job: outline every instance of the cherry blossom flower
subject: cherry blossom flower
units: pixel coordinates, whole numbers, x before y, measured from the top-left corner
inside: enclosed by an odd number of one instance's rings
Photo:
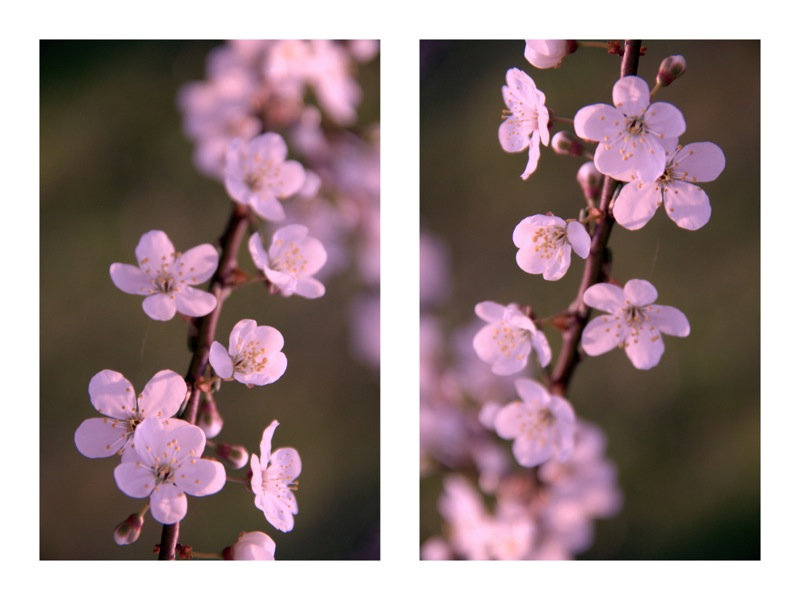
[[[74,438],[77,449],[88,458],[108,457],[117,454],[124,457],[135,453],[133,449],[134,431],[145,418],[166,419],[176,414],[186,397],[187,386],[183,377],[171,370],[162,370],[155,374],[145,386],[142,392],[137,396],[132,385],[121,373],[110,370],[103,370],[94,375],[90,381],[89,392],[92,405],[105,417],[86,419],[76,430]]]
[[[544,368],[551,360],[551,350],[544,334],[537,329],[531,319],[524,315],[514,303],[504,306],[490,300],[476,304],[475,311],[477,316],[488,323],[476,335],[473,340],[473,348],[481,360],[492,365],[492,372],[498,375],[509,375],[520,371],[525,367],[531,350],[535,351],[540,364]]]
[[[251,206],[260,217],[272,221],[280,221],[285,219],[285,213],[279,199],[285,199],[300,191],[305,181],[305,170],[298,161],[286,160],[288,149],[282,137],[276,133],[265,133],[248,141],[240,138],[231,141],[227,150],[225,170],[225,187],[231,197],[238,203]]]
[[[172,319],[177,312],[192,317],[204,316],[214,310],[217,301],[214,295],[190,286],[205,282],[213,275],[217,268],[219,257],[217,250],[210,244],[202,244],[182,253],[176,252],[172,243],[163,231],[154,230],[143,235],[135,250],[138,266],[114,262],[110,267],[110,275],[114,284],[125,293],[146,296],[142,305],[145,312],[151,319],[164,321]]]
[[[554,68],[559,66],[565,56],[574,52],[577,48],[577,44],[572,40],[525,40],[526,44],[524,56],[533,66],[542,69]]]
[[[270,536],[260,531],[253,531],[251,532],[242,532],[239,536],[235,544],[224,549],[222,554],[225,559],[232,560],[274,560],[274,556],[276,545]]]
[[[635,180],[624,185],[614,203],[613,214],[619,225],[631,230],[640,229],[651,219],[662,202],[667,214],[679,227],[690,230],[696,230],[704,226],[710,218],[711,208],[708,195],[694,183],[714,181],[724,169],[725,157],[720,148],[711,142],[694,143],[683,146],[677,145],[677,139],[664,140],[666,165],[663,173],[653,184]]]
[[[248,246],[253,260],[257,268],[261,269],[269,280],[273,284],[287,297],[295,294],[311,299],[321,297],[325,292],[325,286],[312,276],[320,270],[327,260],[327,254],[321,242],[308,234],[308,229],[302,225],[290,225],[281,228],[275,232],[268,253],[264,248],[260,235],[256,232],[250,237]]]
[[[521,399],[506,405],[496,415],[494,425],[498,435],[504,439],[513,439],[512,452],[521,466],[534,467],[552,459],[563,461],[568,459],[572,450],[575,432],[575,414],[570,404],[562,398],[550,394],[541,384],[529,379],[518,379],[515,383],[516,389]]]
[[[636,177],[645,183],[654,181],[663,173],[666,165],[663,143],[664,139],[678,137],[686,130],[685,122],[680,111],[670,103],[658,102],[651,104],[648,84],[639,77],[631,75],[621,78],[614,84],[612,96],[614,105],[595,104],[581,108],[575,115],[574,126],[579,137],[599,142],[594,157],[595,165],[600,172],[623,181],[629,181]]]
[[[224,467],[217,461],[201,458],[207,440],[199,427],[178,419],[166,421],[148,418],[137,427],[134,436],[135,455],[123,458],[123,462],[114,469],[115,480],[119,488],[129,496],[137,498],[149,497],[150,510],[155,520],[163,524],[173,524],[183,519],[187,511],[187,495],[202,496],[216,493],[224,486],[226,478]]]
[[[503,86],[502,93],[507,109],[503,123],[499,127],[498,134],[501,147],[507,152],[520,152],[528,148],[529,154],[527,166],[521,177],[525,180],[534,172],[537,166],[540,154],[539,144],[548,145],[550,138],[548,127],[549,113],[545,105],[545,94],[537,89],[535,83],[526,73],[516,68],[512,68],[507,71],[506,77],[507,85]]]
[[[583,300],[588,305],[610,314],[593,318],[583,331],[581,344],[585,352],[591,356],[600,355],[618,346],[624,347],[627,355],[636,368],[646,370],[657,365],[664,351],[664,345],[661,333],[685,338],[690,332],[690,325],[685,315],[677,308],[653,304],[657,297],[657,292],[652,284],[645,280],[633,279],[627,282],[623,288],[607,283],[594,284],[585,291]]]
[[[209,360],[216,374],[225,379],[232,378],[249,386],[270,384],[280,378],[287,368],[287,358],[281,350],[284,344],[283,335],[276,329],[268,325],[258,326],[254,319],[242,319],[234,326],[229,337],[229,345],[227,350],[217,341],[213,342],[210,349]]]
[[[298,506],[293,491],[298,486],[294,482],[301,472],[302,465],[298,452],[293,448],[284,447],[271,452],[272,435],[279,424],[277,420],[273,420],[263,433],[260,445],[260,459],[256,454],[251,455],[251,488],[255,495],[254,503],[264,514],[268,522],[281,531],[288,532],[294,528],[294,515],[298,513]]]
[[[552,281],[561,279],[566,273],[570,265],[572,251],[584,259],[588,256],[591,240],[583,225],[573,219],[568,223],[558,217],[538,214],[524,218],[515,228],[512,236],[515,246],[519,249],[516,255],[517,264],[523,271],[533,274],[541,274],[545,280]]]

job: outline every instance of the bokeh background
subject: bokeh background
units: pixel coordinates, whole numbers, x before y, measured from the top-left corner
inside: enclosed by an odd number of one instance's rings
[[[689,318],[693,330],[687,339],[666,337],[666,351],[659,365],[651,371],[636,371],[621,350],[581,362],[568,393],[578,415],[601,426],[608,435],[608,457],[616,463],[625,503],[617,518],[597,522],[595,544],[582,558],[595,559],[758,559],[760,555],[760,365],[759,286],[760,45],[758,41],[645,41],[646,53],[640,60],[639,74],[652,85],[661,59],[681,53],[689,66],[681,79],[658,92],[657,100],[675,103],[682,111],[688,127],[681,142],[712,141],[726,154],[726,168],[718,180],[703,185],[712,202],[712,220],[696,233],[677,228],[661,209],[643,230],[628,231],[616,226],[611,233],[612,275],[623,282],[635,277],[651,280],[659,291],[659,302],[680,308]],[[556,155],[544,147],[537,171],[526,181],[520,180],[528,155],[503,153],[496,136],[504,105],[501,94],[507,69],[515,66],[527,72],[546,95],[548,107],[558,115],[571,118],[585,104],[611,102],[611,90],[619,72],[619,59],[595,48],[581,48],[554,70],[537,70],[524,60],[524,41],[421,41],[421,226],[450,246],[452,300],[435,313],[450,330],[473,321],[475,303],[485,300],[530,304],[537,315],[553,314],[572,302],[584,262],[575,258],[569,273],[559,282],[546,282],[517,268],[511,234],[516,224],[528,215],[551,210],[561,217],[576,216],[584,201],[574,175],[584,160]],[[436,502],[441,490],[441,476],[431,475],[421,481],[421,540],[442,532]],[[560,348],[560,335],[546,329],[555,356]],[[570,127],[559,122],[550,133]]]
[[[178,318],[165,323],[150,320],[141,309],[141,298],[121,293],[112,283],[107,271],[111,262],[135,262],[134,249],[142,233],[152,229],[165,229],[179,251],[219,239],[232,205],[222,185],[199,174],[192,165],[192,144],[183,135],[175,96],[183,83],[205,78],[205,56],[219,41],[42,41],[40,47],[41,182],[40,497],[40,558],[45,559],[151,559],[162,528],[148,516],[139,542],[121,548],[111,539],[114,526],[143,504],[120,493],[113,480],[114,458],[90,460],[77,453],[72,434],[83,419],[96,416],[87,392],[90,377],[102,369],[120,370],[139,391],[156,371],[168,368],[184,375],[190,362],[185,323]],[[294,530],[284,534],[271,527],[254,504],[250,490],[231,482],[216,496],[189,499],[189,511],[181,526],[181,542],[212,553],[234,542],[240,531],[263,530],[277,541],[276,559],[375,559],[379,552],[379,394],[377,370],[361,364],[352,357],[347,308],[359,289],[352,268],[327,282],[327,296],[315,301],[269,295],[262,285],[248,285],[230,296],[223,309],[216,338],[227,346],[228,332],[239,319],[249,317],[278,328],[284,335],[289,368],[278,383],[250,390],[236,383],[225,384],[215,398],[226,425],[217,440],[243,444],[256,451],[263,429],[273,418],[280,421],[272,447],[294,446],[304,463],[297,495],[300,509]],[[364,96],[358,124],[378,122],[379,59],[358,68]],[[250,270],[252,261],[243,246],[239,265]],[[228,474],[244,477],[247,468]]]

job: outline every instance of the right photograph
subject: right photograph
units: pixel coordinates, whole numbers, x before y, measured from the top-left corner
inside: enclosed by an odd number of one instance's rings
[[[422,40],[420,46],[420,556],[424,560],[760,560],[760,44],[759,40]]]

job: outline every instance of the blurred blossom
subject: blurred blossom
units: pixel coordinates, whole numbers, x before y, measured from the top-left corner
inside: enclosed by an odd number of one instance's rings
[[[473,341],[474,349],[481,360],[492,365],[492,372],[498,375],[508,375],[519,372],[527,365],[528,356],[533,349],[542,368],[550,362],[551,352],[547,338],[535,326],[532,320],[521,312],[516,304],[503,305],[490,301],[485,301],[475,305],[475,312],[480,318],[488,323],[478,332]]]
[[[364,364],[377,368],[380,364],[380,300],[379,296],[363,295],[351,301],[350,308],[351,346],[353,355]]]
[[[447,246],[437,237],[426,231],[421,231],[420,236],[420,301],[423,306],[439,304],[448,298],[450,293],[450,267]]]

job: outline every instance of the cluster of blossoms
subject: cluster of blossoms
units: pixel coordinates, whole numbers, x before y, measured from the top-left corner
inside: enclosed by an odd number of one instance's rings
[[[311,299],[324,297],[326,286],[317,278],[346,232],[364,232],[365,243],[377,254],[377,140],[366,141],[342,128],[355,122],[361,91],[352,76],[351,59],[369,60],[377,51],[377,42],[353,42],[346,46],[327,41],[233,42],[214,51],[209,60],[209,81],[191,84],[180,93],[187,133],[197,142],[195,161],[202,172],[219,179],[233,204],[231,222],[239,233],[223,235],[219,248],[207,242],[180,253],[163,230],[145,232],[135,249],[136,265],[113,263],[109,269],[112,282],[125,293],[145,296],[142,306],[147,317],[164,322],[178,314],[195,321],[194,355],[186,379],[171,370],[158,371],[137,396],[131,383],[117,371],[102,370],[89,383],[90,402],[102,416],[85,420],[74,434],[77,449],[88,458],[121,457],[113,477],[123,494],[148,500],[143,508],[119,524],[114,533],[119,545],[137,541],[147,511],[163,526],[176,526],[188,513],[187,495],[204,496],[220,492],[228,478],[225,469],[251,468],[243,482],[269,524],[281,532],[291,532],[299,508],[294,493],[302,467],[298,451],[287,446],[272,451],[272,440],[279,422],[274,420],[263,430],[258,454],[250,454],[243,444],[213,441],[224,427],[215,399],[224,382],[235,381],[251,388],[273,384],[286,373],[288,362],[280,330],[244,317],[229,332],[227,348],[214,338],[217,316],[228,294],[247,281],[265,282],[272,292]],[[246,532],[216,556],[232,559],[274,559],[276,544],[266,533]],[[237,267],[238,245],[246,226],[254,229],[247,242],[255,273],[250,275]],[[303,102],[309,87],[322,108],[338,127],[323,133],[319,122],[309,124],[320,110]],[[262,236],[254,216],[278,225],[269,239]],[[289,158],[289,147],[279,129],[294,140],[293,146],[304,149],[300,161]],[[377,262],[366,267],[364,281],[377,287]],[[313,225],[334,249],[310,233]],[[304,216],[318,212],[329,217],[315,220]],[[287,201],[296,195],[301,206],[288,206]],[[323,206],[337,206],[334,212],[316,211]],[[210,282],[207,292],[195,287]]]
[[[643,78],[625,72],[612,88],[613,105],[594,104],[581,108],[574,117],[574,132],[560,131],[551,136],[554,113],[545,105],[546,97],[528,74],[517,68],[508,69],[501,95],[507,107],[497,133],[505,152],[528,151],[528,163],[521,177],[526,180],[537,168],[542,147],[551,144],[556,154],[594,158],[580,167],[576,176],[586,202],[574,217],[564,218],[549,213],[526,216],[514,229],[512,237],[519,269],[548,281],[560,281],[570,267],[573,253],[587,262],[578,296],[569,308],[554,317],[537,322],[530,308],[484,300],[475,306],[475,313],[484,323],[472,336],[474,355],[500,380],[525,371],[531,356],[542,381],[517,376],[511,385],[474,376],[464,377],[465,369],[444,367],[441,337],[434,318],[423,315],[421,381],[423,474],[435,463],[457,473],[446,475],[438,509],[446,526],[446,536],[427,539],[422,550],[423,558],[512,559],[569,558],[591,546],[593,519],[613,516],[622,504],[614,467],[604,458],[605,438],[599,429],[580,420],[564,395],[580,350],[592,357],[621,347],[634,367],[643,370],[657,366],[665,350],[663,335],[687,337],[691,329],[686,315],[675,307],[656,304],[658,292],[651,282],[632,278],[623,286],[609,279],[605,252],[610,226],[615,222],[630,230],[642,229],[662,203],[669,217],[682,229],[697,230],[708,222],[711,212],[708,196],[696,183],[715,180],[725,167],[723,152],[712,142],[678,144],[687,126],[679,109],[668,103],[651,101],[655,91],[675,80],[687,67],[681,56],[663,60],[653,92]],[[535,68],[557,68],[581,44],[563,40],[526,40],[525,57]],[[552,349],[541,328],[546,323],[563,332],[563,346],[556,365],[551,368]],[[517,469],[505,456],[501,440],[509,440]],[[459,471],[476,471],[480,492]],[[495,498],[490,512],[481,494]],[[606,313],[590,319],[591,308]],[[592,152],[586,142],[598,143]]]

